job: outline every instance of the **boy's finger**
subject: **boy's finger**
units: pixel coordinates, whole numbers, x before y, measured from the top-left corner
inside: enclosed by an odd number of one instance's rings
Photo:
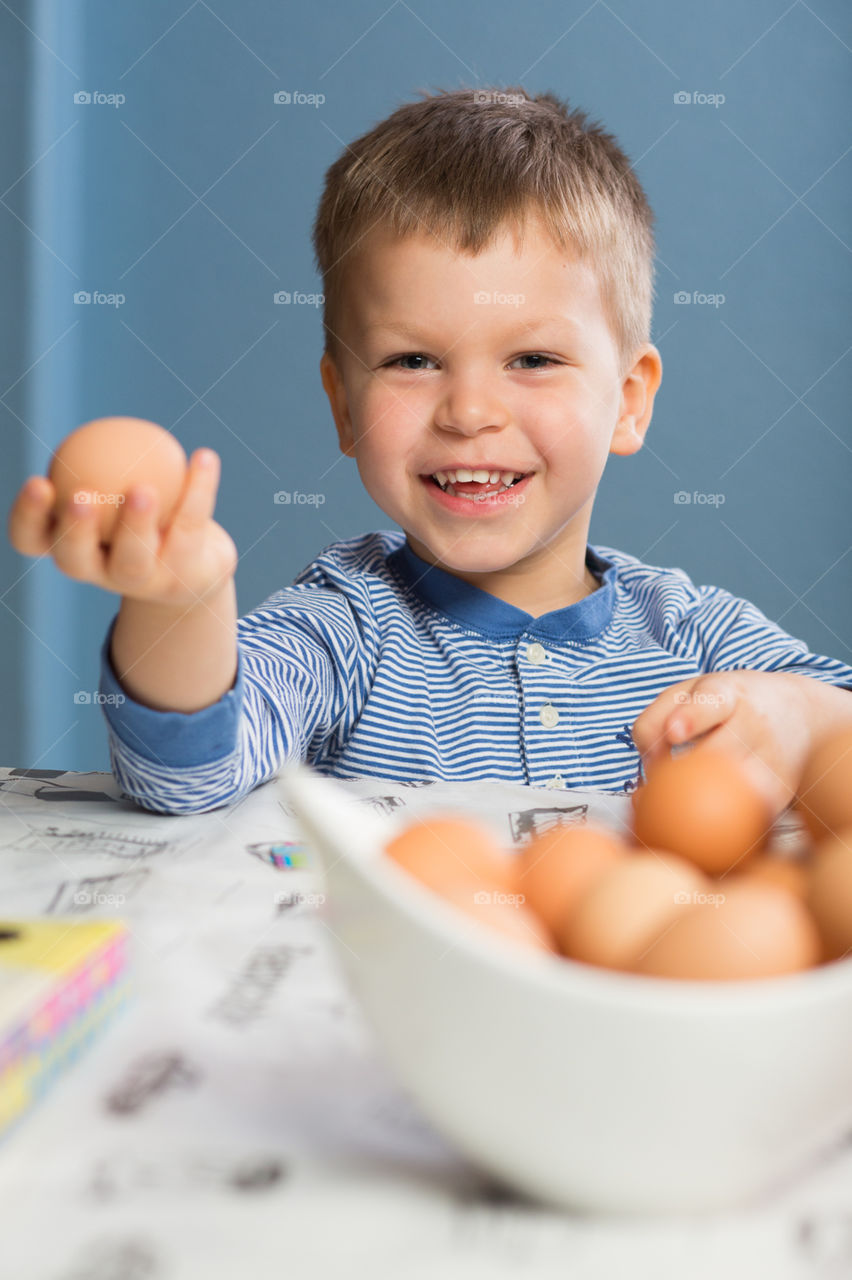
[[[663,735],[669,743],[676,744],[690,741],[729,719],[735,708],[737,700],[736,690],[723,679],[705,679],[701,678],[667,716],[663,726]]]
[[[103,555],[99,543],[98,509],[92,502],[69,500],[60,509],[56,525],[51,531],[48,548],[58,568],[72,578],[101,585],[103,577]]]
[[[8,536],[12,546],[23,555],[39,556],[48,553],[51,541],[51,515],[55,497],[54,485],[45,477],[32,475],[19,491],[10,510],[7,525]]]
[[[152,573],[160,539],[157,521],[158,509],[158,496],[154,486],[136,484],[128,492],[115,524],[107,557],[107,573],[114,590],[121,591],[122,586],[132,586],[148,578]]]
[[[646,762],[656,756],[659,752],[667,750],[670,743],[666,734],[666,723],[670,715],[688,700],[692,687],[700,677],[680,682],[665,689],[641,712],[634,722],[631,731],[634,744]]]
[[[168,535],[168,541],[178,540],[185,535],[195,535],[213,517],[220,471],[220,459],[213,449],[202,448],[195,451],[190,458],[183,491],[170,521]]]

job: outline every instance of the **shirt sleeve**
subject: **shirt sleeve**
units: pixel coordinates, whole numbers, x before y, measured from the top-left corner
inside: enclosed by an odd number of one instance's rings
[[[700,587],[698,591],[698,601],[682,618],[678,629],[680,637],[695,654],[703,672],[750,669],[808,675],[825,682],[852,690],[852,667],[839,660],[811,652],[804,640],[791,636],[748,601],[734,596],[719,587]]]
[[[347,716],[367,687],[366,668],[368,661],[363,630],[348,598],[337,592],[296,585],[277,593],[257,610],[237,621],[238,667],[234,684],[215,704],[192,713],[155,710],[132,699],[121,686],[108,655],[115,619],[111,621],[101,652],[100,701],[106,722],[112,771],[124,794],[145,809],[172,814],[203,812],[236,802],[258,785],[274,777],[287,761],[307,759]]]

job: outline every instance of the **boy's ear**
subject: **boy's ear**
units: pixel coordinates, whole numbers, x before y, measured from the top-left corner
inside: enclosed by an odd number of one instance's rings
[[[329,401],[336,427],[341,451],[347,456],[354,457],[354,440],[345,389],[340,371],[328,352],[324,352],[320,361],[321,380]]]
[[[611,442],[610,453],[628,455],[635,453],[641,448],[652,415],[654,399],[662,378],[662,361],[658,349],[649,343],[638,348],[631,367],[625,375],[622,385],[622,394],[620,415]]]

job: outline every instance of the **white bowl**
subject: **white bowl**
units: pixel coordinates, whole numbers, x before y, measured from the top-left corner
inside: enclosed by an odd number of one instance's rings
[[[473,1161],[521,1192],[562,1207],[625,1213],[697,1212],[741,1207],[789,1177],[849,1130],[852,1114],[852,959],[791,976],[748,982],[686,982],[615,973],[536,951],[474,925],[381,854],[383,845],[401,823],[369,812],[334,781],[296,763],[281,772],[282,791],[321,863],[327,898],[325,918],[345,973],[394,1069],[432,1124]]]

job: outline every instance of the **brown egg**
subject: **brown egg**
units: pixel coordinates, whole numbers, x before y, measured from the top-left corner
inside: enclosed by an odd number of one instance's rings
[[[721,902],[708,901],[694,906],[677,918],[670,929],[659,937],[634,966],[635,972],[659,977],[695,980],[746,980],[793,973],[818,964],[822,953],[815,923],[802,901],[787,890],[743,877],[736,884],[732,882],[717,887],[712,896],[723,898]]]
[[[472,885],[464,886],[456,883],[442,891],[441,896],[464,912],[472,922],[487,929],[497,931],[524,944],[542,950],[557,951],[555,941],[543,921],[520,900],[522,895],[493,890],[475,889]]]
[[[820,842],[815,848],[809,879],[807,902],[821,935],[825,959],[837,959],[852,951],[852,824]]]
[[[724,893],[724,886],[729,883],[753,880],[762,883],[772,884],[785,889],[804,900],[808,891],[810,859],[783,857],[772,854],[764,853],[747,860],[743,871],[736,870],[732,875],[719,882],[719,891]]]
[[[690,860],[710,875],[718,875],[760,850],[771,823],[771,814],[764,798],[753,786],[736,761],[720,750],[701,747],[658,760],[649,770],[648,779],[633,794],[633,831],[638,842],[651,848],[666,849]]]
[[[691,863],[672,854],[644,852],[624,858],[602,874],[580,899],[561,930],[557,931],[557,940],[566,956],[609,968],[628,969],[670,927],[673,920],[709,890],[708,879]]]
[[[516,894],[516,857],[504,851],[486,827],[474,821],[449,814],[436,813],[407,827],[390,840],[384,850],[396,863],[437,893],[447,895],[458,890],[500,892],[507,894]]]
[[[809,754],[798,786],[794,809],[798,812],[813,838],[819,840],[852,824],[852,727],[823,737]]]
[[[633,850],[616,833],[600,826],[584,825],[571,827],[561,826],[534,838],[521,853],[518,870],[518,888],[528,904],[553,933],[566,921],[576,902],[597,877]]]
[[[185,452],[176,438],[162,427],[154,423],[131,417],[112,417],[94,420],[81,426],[62,441],[51,459],[48,475],[56,489],[58,503],[65,503],[78,491],[90,493],[92,502],[97,506],[99,535],[102,543],[108,544],[127,490],[136,483],[153,485],[159,496],[158,521],[161,528],[166,527],[183,488],[187,464]]]

